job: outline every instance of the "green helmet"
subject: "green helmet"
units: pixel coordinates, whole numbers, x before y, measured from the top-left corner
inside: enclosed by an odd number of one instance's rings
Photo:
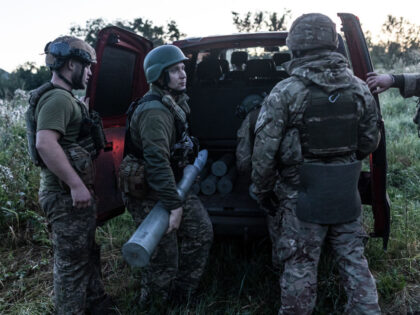
[[[46,44],[44,51],[46,55],[46,64],[51,70],[55,70],[61,68],[64,64],[67,59],[72,58],[77,59],[84,63],[88,64],[92,63],[96,63],[96,52],[89,44],[82,40],[72,36],[63,36],[57,38],[53,41]]]
[[[144,70],[147,82],[148,83],[152,83],[158,80],[162,73],[164,69],[168,67],[188,59],[178,47],[173,45],[162,45],[151,50],[146,56],[144,60]]]
[[[241,119],[245,119],[246,115],[250,112],[255,108],[261,106],[262,103],[264,99],[265,95],[252,94],[245,97],[241,104],[237,106],[236,111],[236,116]]]
[[[316,13],[309,14],[305,14],[297,18],[293,23],[290,29],[286,40],[286,44],[291,51],[297,51],[319,49],[328,49],[335,50],[338,46],[338,37],[335,23],[328,17],[322,14]]]

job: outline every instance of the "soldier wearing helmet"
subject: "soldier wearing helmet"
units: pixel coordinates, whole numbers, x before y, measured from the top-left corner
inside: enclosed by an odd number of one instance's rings
[[[94,172],[92,162],[103,146],[100,140],[93,136],[93,128],[103,137],[103,131],[99,122],[99,117],[89,110],[86,104],[75,97],[72,93],[72,89],[85,89],[91,74],[91,64],[96,62],[96,55],[92,47],[80,39],[69,36],[59,37],[45,46],[46,62],[52,72],[51,81],[32,91],[26,116],[29,151],[31,158],[36,165],[41,167],[41,177],[39,193],[39,201],[51,227],[51,232],[54,254],[54,291],[55,309],[57,314],[84,314],[87,309],[92,314],[111,314],[114,306],[112,300],[105,293],[101,277],[100,262],[100,248],[95,242],[96,218],[96,205],[93,189]]]
[[[344,56],[334,51],[338,44],[338,40],[335,25],[327,16],[320,14],[304,14],[293,22],[286,41],[293,58],[284,65],[290,77],[278,83],[264,102],[256,123],[254,147],[252,158],[252,178],[260,206],[270,212],[281,212],[281,236],[276,242],[279,259],[285,264],[280,283],[282,304],[278,314],[311,314],[315,306],[317,286],[317,269],[322,245],[326,242],[332,249],[348,299],[343,313],[356,314],[380,314],[376,286],[364,254],[364,241],[367,237],[360,222],[361,206],[357,185],[362,160],[376,149],[379,140],[378,115],[376,104],[366,84],[353,75]]]
[[[255,125],[264,99],[267,95],[264,93],[263,95],[255,94],[248,95],[237,108],[235,113],[237,117],[243,120],[241,125],[237,132],[236,161],[236,165],[238,172],[250,175],[251,173],[251,162],[255,136]],[[281,268],[281,264],[278,258],[277,248],[276,243],[281,234],[281,226],[279,223],[281,219],[281,212],[275,212],[267,211],[267,208],[263,208],[267,215],[266,217],[268,230],[272,244],[272,263],[275,270],[279,271]],[[251,192],[251,197],[254,198],[256,197]],[[252,184],[249,191],[252,191]]]
[[[176,183],[181,179],[183,168],[195,158],[198,148],[198,142],[189,133],[188,121],[190,112],[186,90],[186,77],[184,61],[188,59],[178,47],[171,45],[164,45],[153,49],[147,55],[144,61],[144,70],[147,81],[150,85],[150,90],[139,100],[132,103],[127,113],[126,133],[124,159],[120,167],[120,185],[125,205],[138,226],[159,199],[169,214],[169,228],[142,274],[142,285],[139,303],[145,308],[152,300],[167,300],[169,295],[180,302],[187,301],[188,296],[195,292],[206,263],[213,236],[212,226],[206,210],[196,195],[190,194],[183,203],[176,190]]]

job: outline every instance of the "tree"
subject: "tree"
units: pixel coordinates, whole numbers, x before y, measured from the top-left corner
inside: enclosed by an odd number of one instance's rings
[[[270,31],[277,31],[286,30],[286,23],[290,19],[291,15],[291,11],[288,9],[284,9],[284,13],[279,14],[276,12],[257,11],[252,14],[251,12],[247,12],[242,18],[239,13],[232,11],[232,15],[233,23],[239,32],[247,32]]]
[[[85,38],[83,39],[94,47],[96,43],[98,32],[105,27],[113,25],[126,29],[142,36],[152,41],[155,46],[161,45],[167,42],[171,42],[177,40],[186,35],[179,30],[176,22],[172,20],[168,22],[166,26],[155,26],[152,21],[141,18],[136,18],[132,21],[115,21],[112,23],[107,23],[102,18],[87,20],[84,27],[77,25],[70,27],[70,35]]]
[[[36,88],[42,84],[50,80],[51,76],[51,72],[46,66],[42,66],[38,68],[33,62],[27,62],[20,66],[6,77],[0,77],[0,98],[9,98],[13,97],[14,91],[17,89],[31,90]]]
[[[370,34],[367,38],[370,49],[371,56],[375,64],[381,64],[387,68],[392,68],[395,63],[400,62],[407,65],[410,64],[417,64],[420,60],[420,26],[413,24],[402,17],[397,18],[391,15],[388,15],[386,20],[382,26],[382,30],[380,39],[378,43],[373,43]]]

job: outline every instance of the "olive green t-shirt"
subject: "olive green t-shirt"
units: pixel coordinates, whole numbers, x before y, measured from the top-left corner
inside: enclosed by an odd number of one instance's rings
[[[80,131],[82,120],[82,115],[80,106],[72,93],[63,89],[56,88],[45,93],[40,99],[37,105],[35,115],[37,126],[37,132],[41,130],[53,130],[59,132],[61,136],[58,141],[63,148],[72,143],[76,142]],[[41,172],[40,191],[61,191],[64,189],[59,186],[59,179],[50,171],[46,168],[42,168]]]

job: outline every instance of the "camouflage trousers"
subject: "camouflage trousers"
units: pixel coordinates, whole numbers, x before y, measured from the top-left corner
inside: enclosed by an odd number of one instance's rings
[[[317,289],[317,269],[323,243],[327,242],[331,249],[337,264],[341,280],[347,294],[347,303],[345,307],[345,314],[380,314],[380,308],[378,304],[378,297],[374,278],[369,270],[367,261],[364,255],[364,242],[367,236],[359,220],[344,224],[328,225],[313,224],[301,221],[295,215],[293,210],[294,205],[291,201],[289,207],[284,209],[282,223],[283,231],[277,247],[280,258],[285,264],[280,283],[282,304],[278,314],[311,314],[315,306]]]
[[[278,210],[275,216],[267,215],[266,219],[269,235],[272,245],[272,264],[275,271],[280,271],[282,267],[282,262],[280,258],[280,254],[278,249],[279,241],[281,237],[282,228],[281,230],[281,228],[282,212]]]
[[[164,235],[157,248],[151,257],[150,264],[142,269],[141,278],[142,289],[141,296],[141,300],[146,300],[152,295],[156,295],[166,299],[171,291],[181,297],[193,293],[197,288],[207,262],[209,252],[213,238],[213,233],[211,221],[206,210],[199,199],[196,195],[189,195],[183,205],[183,214],[180,226],[178,230]],[[141,223],[156,203],[156,201],[150,200],[140,200],[123,193],[123,199],[126,206],[138,226]]]
[[[93,206],[80,209],[72,207],[72,198],[68,193],[48,192],[40,193],[39,201],[51,228],[54,257],[53,277],[55,306],[57,314],[85,314],[85,310],[101,302],[105,296],[101,275],[100,262],[100,248],[95,242],[96,216],[96,205],[92,199]]]

